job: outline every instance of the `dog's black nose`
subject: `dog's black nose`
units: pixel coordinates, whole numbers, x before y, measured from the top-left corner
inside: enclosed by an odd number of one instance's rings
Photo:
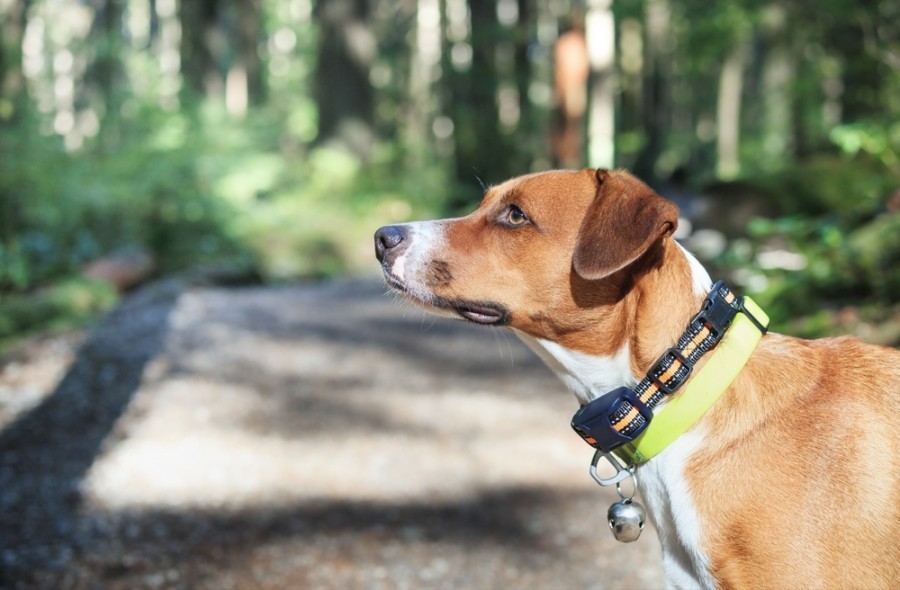
[[[406,237],[407,231],[405,227],[401,226],[386,226],[379,229],[375,234],[375,245],[376,257],[379,261],[383,261],[387,252],[392,249],[400,245]]]

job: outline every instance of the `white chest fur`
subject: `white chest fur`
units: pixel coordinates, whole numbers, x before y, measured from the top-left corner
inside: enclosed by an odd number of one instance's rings
[[[701,533],[697,513],[683,472],[690,458],[701,445],[703,435],[693,433],[684,435],[654,459],[638,468],[638,490],[658,531],[663,553],[663,564],[668,586],[674,588],[710,588],[715,584],[708,570],[708,559],[701,548]],[[634,387],[638,381],[631,372],[627,345],[615,354],[607,357],[599,357],[567,349],[555,343],[536,339],[516,330],[517,335],[552,369],[583,404],[600,394],[623,386]]]
[[[584,404],[590,401],[598,394],[624,386],[634,387],[638,382],[630,370],[629,350],[627,345],[612,356],[595,356],[568,349],[556,343],[546,340],[534,338],[515,329],[516,333],[524,343],[542,359],[575,395],[580,403]]]
[[[685,468],[693,454],[701,447],[704,435],[697,433],[688,433],[680,437],[659,455],[637,468],[638,487],[652,521],[657,529],[662,548],[664,572],[668,586],[672,588],[714,588],[714,581],[709,571],[709,560],[702,548],[701,526],[693,498],[684,476]]]
[[[701,523],[685,475],[685,469],[694,453],[701,447],[705,434],[693,432],[683,435],[656,457],[637,468],[638,491],[658,532],[663,552],[663,564],[668,586],[672,588],[713,588],[714,582],[709,570],[709,560],[702,548]],[[595,356],[568,349],[553,342],[537,339],[516,330],[518,336],[555,372],[583,405],[597,396],[622,386],[634,387],[639,380],[631,373],[628,345],[611,356]],[[707,272],[693,256],[682,248],[692,274],[692,287],[695,293],[705,295],[711,287],[711,280]]]

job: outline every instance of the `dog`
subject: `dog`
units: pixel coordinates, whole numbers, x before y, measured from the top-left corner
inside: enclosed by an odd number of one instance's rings
[[[900,351],[842,338],[809,341],[769,332],[760,338],[736,376],[707,411],[656,456],[633,467],[636,482],[662,545],[664,571],[668,586],[691,588],[884,588],[900,586],[900,446]],[[510,327],[561,378],[583,407],[611,391],[634,387],[664,357],[711,295],[713,284],[705,268],[672,237],[678,222],[678,208],[625,170],[555,170],[518,177],[489,188],[479,206],[466,217],[382,227],[375,235],[375,250],[388,286],[430,311],[479,324]],[[694,366],[686,386],[706,368],[715,376],[715,347]],[[653,413],[665,411],[665,401]]]

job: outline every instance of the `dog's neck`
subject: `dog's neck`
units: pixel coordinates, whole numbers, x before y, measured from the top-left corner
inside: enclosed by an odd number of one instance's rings
[[[692,254],[688,252],[673,239],[666,239],[663,244],[663,262],[648,271],[637,280],[628,296],[634,300],[631,307],[633,324],[629,332],[629,344],[632,367],[637,375],[644,375],[663,353],[677,341],[684,331],[690,320],[700,309],[712,286],[712,281],[708,273]]]
[[[604,311],[605,320],[625,323],[615,354],[599,355],[568,348],[558,343],[533,337],[517,331],[519,335],[551,368],[582,403],[622,386],[633,387],[665,350],[676,342],[693,315],[697,313],[712,284],[709,275],[696,259],[673,240],[665,239],[659,261],[639,274],[614,309]],[[708,557],[700,548],[700,533],[692,499],[682,476],[683,469],[702,439],[696,435],[683,437],[641,469],[640,488],[651,519],[659,532],[666,575],[673,584],[686,587],[712,587],[714,583],[708,569]],[[615,332],[599,322],[589,337],[600,338]]]
[[[598,311],[596,322],[585,322],[585,328],[576,340],[583,342],[607,342],[612,334],[618,334],[609,354],[602,354],[516,331],[519,336],[557,375],[582,404],[612,389],[623,386],[633,387],[661,354],[675,342],[693,315],[697,312],[712,283],[707,272],[694,257],[672,239],[667,239],[660,245],[659,262],[628,279],[633,282],[617,302]],[[618,329],[610,329],[613,322]]]

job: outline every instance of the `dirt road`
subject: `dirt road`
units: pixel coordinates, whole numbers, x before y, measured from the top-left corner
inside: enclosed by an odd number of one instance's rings
[[[568,428],[575,398],[509,333],[433,318],[393,300],[376,280],[349,280],[322,284],[238,289],[189,287],[177,282],[160,283],[133,295],[83,340],[71,337],[38,342],[0,368],[0,588],[183,589],[616,588],[661,587],[659,549],[652,529],[635,545],[616,544],[606,527],[604,514],[615,493],[598,487],[587,474],[591,451]]]

